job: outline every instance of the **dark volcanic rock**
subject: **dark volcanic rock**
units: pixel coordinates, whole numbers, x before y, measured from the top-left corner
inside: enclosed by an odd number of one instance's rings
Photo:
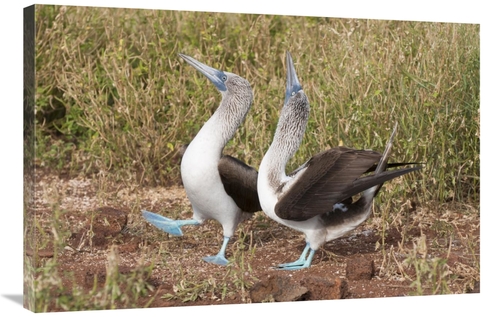
[[[250,291],[250,297],[253,302],[281,302],[307,300],[326,300],[346,298],[348,291],[347,283],[344,279],[336,278],[332,281],[323,278],[318,276],[309,276],[299,282],[293,280],[287,276],[272,276],[264,280],[259,282],[254,285]]]
[[[308,289],[292,282],[290,277],[286,276],[273,276],[263,281],[256,283],[250,290],[250,297],[253,303],[266,302],[282,302],[303,300],[304,295],[307,293]]]
[[[343,279],[336,277],[333,282],[329,280],[319,277],[314,276],[310,276],[301,281],[301,286],[308,288],[308,293],[306,297],[307,300],[323,300],[342,299],[347,297],[348,289],[347,282]]]
[[[356,256],[347,260],[346,271],[346,277],[350,280],[370,280],[374,276],[375,270],[374,261],[366,259],[360,256]]]

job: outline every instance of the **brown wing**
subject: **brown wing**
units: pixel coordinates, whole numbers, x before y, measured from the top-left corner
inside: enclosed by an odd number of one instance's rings
[[[373,151],[357,150],[340,147],[322,152],[310,159],[304,172],[294,184],[279,200],[275,207],[276,214],[283,219],[301,221],[331,211],[334,204],[341,202],[367,189],[391,179],[410,172],[413,168],[390,171],[385,171],[376,175],[359,178],[381,159],[381,154]]]
[[[353,197],[343,200],[337,210],[331,210],[331,212],[323,213],[320,218],[324,225],[330,228],[337,226],[341,226],[343,230],[347,227],[351,228],[355,228],[368,218],[371,212],[371,205],[375,196],[381,188],[383,183],[381,183],[370,190],[364,191],[359,199],[355,203],[352,198]],[[411,164],[418,166],[411,168],[407,168],[401,169],[390,175],[396,177],[422,168],[421,163],[388,163],[388,160],[392,147],[398,124],[396,124],[382,156],[379,162],[367,171],[368,172],[374,171],[374,176],[376,177],[381,175],[389,167],[402,166]],[[353,187],[357,187],[358,179]]]
[[[230,196],[231,196],[239,208],[246,212],[256,212],[262,210],[259,200],[257,190],[257,184],[258,172],[253,168],[247,165],[243,162],[233,157],[225,155],[219,160],[218,167],[219,173],[226,192]]]

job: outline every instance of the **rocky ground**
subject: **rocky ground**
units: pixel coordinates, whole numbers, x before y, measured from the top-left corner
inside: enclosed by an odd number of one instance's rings
[[[302,234],[274,222],[261,213],[241,224],[228,246],[227,258],[234,261],[226,268],[203,262],[202,257],[215,254],[219,249],[223,237],[219,223],[208,222],[198,227],[183,227],[184,235],[180,237],[168,236],[145,222],[140,214],[141,208],[178,218],[191,218],[191,208],[181,185],[173,185],[168,188],[141,188],[107,183],[94,179],[64,177],[50,172],[38,170],[36,180],[36,207],[27,213],[38,225],[36,230],[27,230],[26,255],[37,267],[42,267],[51,260],[57,263],[57,271],[66,290],[77,289],[83,293],[108,288],[113,271],[121,277],[121,288],[124,293],[133,293],[134,288],[141,289],[138,296],[129,295],[115,307],[154,307],[334,299],[390,297],[446,293],[451,294],[479,292],[479,211],[472,206],[463,204],[427,205],[412,204],[398,211],[391,222],[384,225],[376,212],[371,219],[347,236],[328,243],[318,251],[310,269],[294,271],[275,270],[274,265],[295,260],[301,253],[305,243]],[[49,311],[65,310],[52,301]],[[89,304],[89,309],[94,309],[96,304]]]

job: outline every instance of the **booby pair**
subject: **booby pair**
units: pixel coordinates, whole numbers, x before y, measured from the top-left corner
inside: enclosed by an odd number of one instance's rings
[[[285,172],[285,166],[298,149],[304,134],[309,114],[309,102],[298,80],[290,55],[287,51],[287,84],[284,104],[273,141],[261,163],[259,172],[231,156],[222,156],[222,150],[244,119],[252,103],[253,95],[248,81],[234,74],[214,69],[188,56],[180,54],[183,59],[207,77],[222,94],[221,105],[205,124],[184,152],[181,163],[181,175],[186,192],[193,208],[193,220],[174,220],[143,210],[144,218],[157,227],[173,235],[182,235],[181,227],[185,225],[198,225],[207,219],[216,219],[223,227],[224,237],[222,247],[217,255],[203,258],[208,262],[223,265],[228,263],[225,254],[226,247],[239,222],[250,216],[252,212],[263,210],[271,219],[306,234],[306,247],[297,261],[278,265],[283,269],[291,270],[309,267],[316,250],[326,242],[337,238],[354,229],[366,220],[371,212],[371,203],[384,182],[416,170],[421,167],[406,168],[392,171],[385,171],[396,128],[391,136],[384,153],[338,147],[317,154],[288,176]],[[360,192],[362,196],[354,203],[352,197]],[[401,166],[409,163],[393,163],[388,167]],[[374,170],[373,175],[361,176]]]
[[[273,140],[260,165],[258,176],[258,193],[262,210],[272,219],[284,225],[304,233],[306,238],[306,246],[297,261],[278,265],[279,269],[294,270],[310,267],[315,251],[325,243],[340,237],[356,228],[368,218],[371,212],[372,201],[384,182],[399,176],[418,170],[421,166],[385,171],[394,136],[396,131],[396,126],[383,154],[373,151],[352,149],[344,147],[333,148],[315,155],[291,174],[286,175],[285,168],[288,161],[295,154],[299,147],[306,129],[310,108],[308,99],[299,82],[290,53],[286,52],[287,78],[285,100]],[[361,197],[353,203],[353,196],[361,192]],[[410,163],[396,163],[389,167],[407,165]],[[374,170],[373,174],[363,176],[364,174]]]
[[[223,242],[219,252],[214,256],[209,256],[202,258],[207,262],[222,265],[227,265],[228,261],[225,256],[225,251],[230,238],[234,233],[239,223],[248,218],[255,212],[261,210],[257,193],[257,171],[236,158],[222,154],[223,149],[244,120],[252,104],[253,94],[249,82],[243,78],[232,73],[218,70],[208,66],[187,55],[179,54],[184,60],[208,78],[222,94],[222,99],[218,108],[200,130],[184,151],[181,161],[181,177],[188,198],[192,205],[193,213],[192,219],[186,220],[174,220],[148,211],[142,210],[143,216],[148,222],[170,234],[178,236],[183,235],[181,227],[187,225],[201,225],[205,220],[212,219],[218,221],[223,227]]]

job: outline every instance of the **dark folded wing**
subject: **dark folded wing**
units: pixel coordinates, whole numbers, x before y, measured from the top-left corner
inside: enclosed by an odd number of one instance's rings
[[[233,157],[225,155],[219,160],[218,167],[219,173],[226,192],[230,196],[231,196],[239,208],[246,212],[256,212],[262,210],[259,200],[257,190],[257,184],[258,172],[253,168],[247,165],[243,162]]]
[[[381,154],[373,151],[357,150],[340,147],[321,152],[310,159],[306,165],[306,169],[289,189],[279,200],[275,207],[275,212],[280,218],[288,220],[302,221],[331,211],[334,204],[348,200],[353,196],[365,190],[389,180],[420,168],[421,167],[408,168],[388,171],[384,171],[376,175],[361,176],[371,170],[380,160]]]
[[[279,200],[275,207],[275,211],[278,216],[283,219],[294,220],[305,220],[330,210],[334,204],[352,196],[346,194],[346,190],[364,173],[376,163],[380,160],[381,154],[373,151],[359,150],[355,150],[343,147],[339,147],[324,151],[312,157],[306,164],[305,169],[293,185]]]

